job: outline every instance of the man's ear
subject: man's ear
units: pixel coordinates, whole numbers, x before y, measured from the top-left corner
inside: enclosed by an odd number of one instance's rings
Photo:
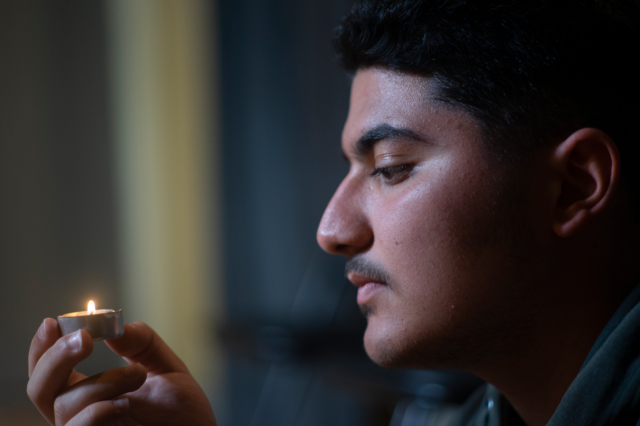
[[[599,130],[591,128],[584,128],[575,132],[557,146],[553,153],[554,163],[559,174],[558,187],[553,225],[554,232],[561,237],[568,237],[599,213],[611,202],[612,196],[619,181],[620,169],[620,159],[616,145],[608,135]]]

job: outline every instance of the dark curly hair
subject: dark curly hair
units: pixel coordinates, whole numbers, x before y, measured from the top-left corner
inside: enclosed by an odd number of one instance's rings
[[[559,142],[581,127],[597,127],[612,137],[621,153],[623,181],[629,190],[640,186],[640,175],[631,164],[640,152],[636,124],[640,118],[640,70],[636,64],[640,48],[640,7],[638,1],[610,0],[379,0],[360,3],[345,17],[335,33],[334,47],[344,68],[353,74],[360,68],[380,67],[433,78],[439,100],[469,113],[482,125],[486,146],[500,159],[516,161],[528,158],[537,146]]]

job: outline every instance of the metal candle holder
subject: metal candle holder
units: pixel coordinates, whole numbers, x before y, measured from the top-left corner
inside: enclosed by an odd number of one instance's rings
[[[94,341],[116,338],[124,335],[124,328],[122,310],[115,311],[110,309],[100,309],[90,314],[86,311],[76,312],[58,316],[58,323],[64,336],[69,335],[81,329],[88,331]]]

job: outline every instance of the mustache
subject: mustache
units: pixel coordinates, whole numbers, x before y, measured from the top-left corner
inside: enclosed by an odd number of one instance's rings
[[[368,259],[362,255],[357,255],[346,260],[345,271],[345,275],[352,273],[358,274],[369,278],[377,282],[381,282],[391,286],[392,280],[391,276],[382,265]]]

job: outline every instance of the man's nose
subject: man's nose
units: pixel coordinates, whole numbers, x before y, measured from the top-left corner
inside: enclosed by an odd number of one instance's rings
[[[373,242],[373,233],[369,219],[365,213],[365,196],[358,188],[357,182],[347,177],[339,187],[325,210],[317,232],[317,240],[322,249],[331,254],[344,255],[351,257],[368,249]]]

